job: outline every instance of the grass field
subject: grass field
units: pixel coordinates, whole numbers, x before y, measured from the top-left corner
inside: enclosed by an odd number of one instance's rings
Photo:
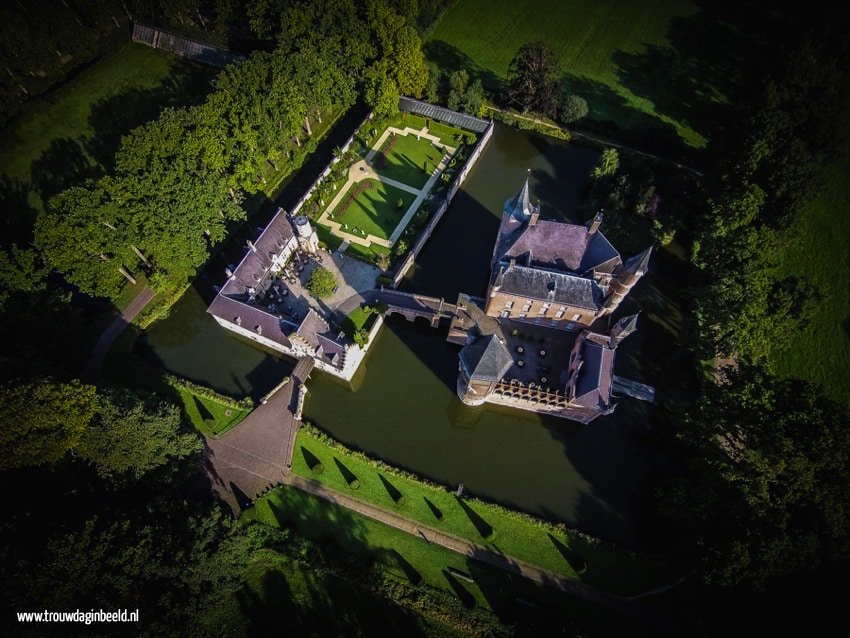
[[[423,138],[418,140],[414,134],[389,136],[384,143],[383,148],[389,148],[388,152],[378,151],[371,162],[375,171],[383,177],[389,178],[418,189],[423,187],[443,156],[443,151],[438,151],[430,140]]]
[[[786,351],[773,351],[770,357],[772,365],[779,374],[798,377],[820,384],[833,399],[850,407],[850,386],[846,379],[847,364],[850,359],[850,270],[846,267],[848,251],[847,240],[850,235],[850,190],[847,185],[847,177],[850,173],[850,111],[846,111],[842,120],[840,148],[844,154],[828,170],[823,191],[816,197],[791,233],[792,238],[781,258],[780,269],[782,275],[806,277],[818,287],[823,296],[809,325],[800,330]]]
[[[426,56],[448,72],[465,66],[473,77],[480,77],[491,90],[501,91],[510,61],[524,43],[541,40],[554,50],[560,61],[567,90],[587,99],[592,120],[614,122],[621,129],[651,129],[654,136],[661,135],[697,148],[705,146],[713,124],[712,115],[725,100],[728,87],[735,82],[735,49],[747,43],[729,22],[706,13],[715,9],[699,9],[687,0],[654,0],[649,2],[576,0],[460,0],[448,9],[426,40]]]
[[[194,427],[202,433],[212,436],[217,436],[227,431],[242,421],[251,411],[229,407],[206,397],[201,397],[181,388],[176,388],[182,402],[185,413]]]
[[[380,472],[372,465],[358,458],[332,449],[303,429],[298,432],[292,463],[292,471],[351,495],[447,532],[491,547],[495,550],[545,568],[565,576],[617,593],[636,593],[657,584],[660,573],[657,567],[610,546],[591,543],[576,535],[567,535],[553,526],[542,526],[528,519],[487,504],[457,499],[454,494],[421,482]],[[325,468],[320,475],[311,470],[318,459]],[[399,495],[405,497],[399,505]],[[352,489],[355,480],[360,484]]]
[[[348,192],[367,183],[372,185],[359,193],[343,212],[342,208],[349,198],[348,193],[341,199],[334,212],[336,222],[347,225],[349,232],[355,229],[360,229],[369,234],[386,240],[392,233],[409,207],[415,199],[415,195],[411,193],[375,180],[370,179],[352,184]],[[396,206],[401,199],[402,207]]]
[[[135,127],[155,118],[164,107],[199,102],[208,92],[215,69],[195,64],[141,45],[128,42],[83,71],[64,85],[29,103],[25,113],[11,122],[0,134],[0,202],[6,204],[6,220],[15,236],[26,236],[32,223],[33,214],[42,207],[47,198],[85,178],[100,175],[110,167],[121,137]]]
[[[391,575],[415,584],[426,584],[453,594],[466,608],[487,607],[509,622],[521,621],[524,613],[535,619],[547,617],[592,624],[596,629],[605,628],[622,634],[629,620],[580,600],[545,588],[521,577],[490,567],[415,536],[410,535],[290,487],[281,487],[258,499],[254,507],[244,513],[244,517],[280,527],[291,527],[310,538],[332,548],[345,560],[377,565]],[[517,599],[532,601],[539,607],[533,610],[517,603]],[[473,582],[454,576],[451,570],[471,578]]]

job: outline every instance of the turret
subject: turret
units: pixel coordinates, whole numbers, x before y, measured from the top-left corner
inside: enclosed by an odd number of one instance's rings
[[[609,345],[612,348],[616,348],[619,344],[623,340],[637,330],[637,320],[639,313],[635,313],[621,318],[612,328],[610,332]]]
[[[605,313],[611,314],[619,305],[631,289],[643,275],[647,272],[649,260],[652,252],[652,247],[650,247],[628,259],[616,274],[611,283],[610,293],[604,304]]]
[[[504,212],[508,215],[519,221],[527,221],[535,212],[535,222],[540,210],[539,206],[535,206],[530,202],[529,191],[529,175],[520,190],[512,197],[505,201]]]
[[[306,216],[297,216],[292,221],[294,227],[296,232],[299,245],[303,251],[314,253],[318,250],[318,238],[316,233]]]

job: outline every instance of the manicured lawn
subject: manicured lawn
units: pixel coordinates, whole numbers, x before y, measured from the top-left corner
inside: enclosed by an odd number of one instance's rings
[[[354,257],[371,264],[375,263],[376,257],[379,255],[390,255],[390,249],[376,244],[370,244],[369,248],[354,243],[350,243],[344,254]]]
[[[185,413],[194,427],[203,433],[212,436],[220,435],[238,424],[248,415],[251,411],[229,407],[206,397],[200,397],[182,388],[174,388],[179,394],[182,401]]]
[[[771,364],[780,375],[799,377],[820,384],[833,399],[850,407],[850,384],[846,382],[847,364],[850,359],[850,270],[846,269],[848,249],[847,240],[850,235],[850,191],[847,186],[847,177],[850,173],[850,110],[843,115],[841,134],[843,155],[829,168],[825,178],[825,188],[813,201],[790,234],[791,240],[781,257],[780,269],[781,275],[805,277],[817,286],[823,297],[818,303],[811,324],[801,328],[786,351],[773,351],[770,356]]]
[[[164,107],[200,102],[210,89],[210,82],[216,72],[214,68],[198,65],[142,45],[128,42],[113,53],[93,64],[63,86],[28,103],[25,113],[0,132],[0,174],[9,182],[4,189],[17,188],[29,193],[25,200],[31,209],[40,210],[44,199],[85,178],[102,174],[110,167],[121,137],[135,127],[155,118]],[[32,219],[20,219],[19,224],[32,223]]]
[[[355,333],[360,330],[365,328],[369,328],[374,324],[375,313],[366,313],[363,308],[356,308],[341,322],[340,327],[350,339],[353,339]]]
[[[699,9],[687,0],[654,0],[650,2],[577,0],[459,0],[447,10],[426,41],[426,56],[447,71],[463,67],[493,90],[502,90],[510,61],[524,43],[543,40],[559,58],[568,90],[587,99],[592,120],[614,122],[620,130],[653,125],[667,137],[680,140],[692,147],[704,147],[711,132],[717,105],[725,104],[729,90],[737,82],[734,54],[749,51],[750,39],[711,8]]]
[[[414,133],[406,135],[390,135],[376,153],[372,160],[372,165],[375,171],[383,177],[395,180],[418,189],[422,188],[443,157],[444,151],[436,149],[432,141],[425,138],[418,139]]]
[[[268,551],[247,566],[243,584],[233,595],[225,598],[221,605],[210,611],[203,619],[204,633],[210,635],[271,635],[280,633],[283,625],[289,635],[306,636],[381,635],[388,630],[392,635],[405,636],[413,635],[448,636],[456,635],[450,629],[435,624],[366,590],[355,587],[346,580]]]
[[[413,194],[372,179],[353,183],[334,211],[335,221],[348,226],[347,230],[360,229],[379,238],[388,239],[416,196]],[[353,189],[361,189],[366,185],[370,186],[359,192],[349,204],[349,196]],[[401,199],[402,207],[396,206]]]
[[[468,499],[458,500],[452,492],[420,482],[379,471],[372,465],[356,457],[333,450],[303,428],[297,435],[292,469],[296,473],[321,482],[355,497],[378,505],[424,523],[566,576],[616,593],[635,593],[656,585],[663,572],[658,567],[611,546],[592,543],[575,534],[566,534],[553,526],[545,526],[497,507]],[[318,475],[311,470],[318,458],[325,471]],[[355,480],[360,483],[356,489],[352,489]],[[400,505],[399,495],[405,497]]]

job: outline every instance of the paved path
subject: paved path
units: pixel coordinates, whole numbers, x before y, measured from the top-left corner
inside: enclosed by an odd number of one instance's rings
[[[343,187],[336,194],[318,219],[318,223],[331,228],[333,233],[348,242],[368,247],[371,243],[389,248],[393,246],[418,210],[438,178],[446,167],[449,159],[456,149],[443,145],[446,151],[424,186],[420,189],[381,175],[374,170],[371,161],[386,139],[392,133],[403,135],[417,135],[433,142],[442,144],[439,137],[427,133],[427,128],[416,130],[409,127],[402,129],[388,127],[363,159],[353,164],[349,169],[348,179]],[[416,199],[411,204],[391,235],[387,240],[371,234],[359,235],[346,231],[341,223],[331,219],[330,215],[348,192],[352,185],[367,179],[373,179],[415,195]]]
[[[539,583],[578,597],[593,603],[667,630],[673,629],[672,621],[636,602],[594,588],[577,581],[565,578],[555,573],[494,551],[486,547],[447,533],[352,497],[315,481],[287,472],[283,481],[285,485],[291,486],[318,497],[400,530],[497,568],[520,575]]]
[[[108,351],[115,340],[126,328],[146,305],[152,300],[155,294],[153,290],[146,286],[138,294],[120,313],[101,335],[93,350],[81,376],[83,380],[91,382],[98,381],[101,377],[102,366]]]
[[[703,173],[691,167],[669,159],[621,144],[609,140],[585,133],[569,130],[570,135],[576,138],[588,140],[597,143],[627,151],[627,152],[661,162],[689,172],[699,177],[703,177]],[[489,110],[501,112],[514,118],[533,122],[540,125],[561,130],[560,126],[542,121],[536,118],[524,116],[514,112],[490,106],[485,106]]]

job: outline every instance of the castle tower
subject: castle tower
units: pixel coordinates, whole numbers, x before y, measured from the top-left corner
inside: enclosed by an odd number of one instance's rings
[[[475,406],[483,404],[513,364],[513,360],[502,340],[497,334],[479,337],[464,347],[459,354],[459,373],[457,381],[457,395],[466,405]]]
[[[619,344],[623,340],[637,330],[637,320],[639,313],[635,313],[621,318],[611,329],[609,337],[609,347],[616,348]]]
[[[641,277],[647,272],[649,260],[652,252],[652,247],[650,247],[627,260],[616,274],[611,283],[610,293],[604,304],[604,312],[608,314],[612,313],[619,305],[625,297]]]
[[[535,214],[539,216],[540,207],[530,203],[529,188],[530,169],[529,174],[520,190],[512,197],[506,200],[504,207],[504,213],[516,220],[523,222],[527,220]]]
[[[295,229],[299,247],[306,252],[311,253],[315,253],[318,249],[318,238],[316,232],[312,227],[306,216],[298,216],[293,219],[293,225]]]

